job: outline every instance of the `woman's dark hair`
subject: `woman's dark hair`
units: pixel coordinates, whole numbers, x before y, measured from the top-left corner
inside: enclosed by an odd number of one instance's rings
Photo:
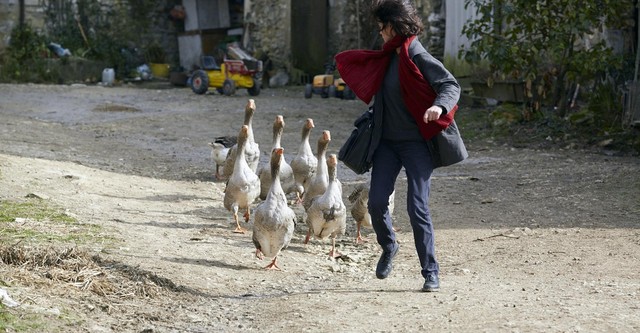
[[[423,31],[424,27],[421,19],[416,10],[409,0],[372,0],[371,7],[371,13],[374,19],[385,26],[390,24],[397,34],[407,37],[413,35],[418,35]]]

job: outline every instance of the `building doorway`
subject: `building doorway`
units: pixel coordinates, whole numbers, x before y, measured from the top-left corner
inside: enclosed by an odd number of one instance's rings
[[[326,64],[333,60],[329,59],[328,50],[328,13],[329,9],[327,0],[306,0],[304,1],[291,1],[291,45],[292,67],[305,73],[311,78],[315,75],[324,73]]]

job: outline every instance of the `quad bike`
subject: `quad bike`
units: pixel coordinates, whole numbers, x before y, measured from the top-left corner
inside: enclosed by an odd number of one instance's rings
[[[341,78],[335,78],[333,74],[334,66],[332,65],[326,67],[326,74],[323,74],[314,76],[312,83],[306,83],[304,94],[305,98],[311,98],[313,94],[319,94],[322,98],[335,97],[345,99],[355,99],[355,94]]]
[[[245,54],[240,53],[245,58],[236,60],[225,58],[222,63],[218,66],[213,56],[203,56],[201,59],[202,65],[202,69],[194,71],[189,80],[189,85],[195,94],[202,94],[206,93],[209,87],[215,88],[218,92],[227,96],[234,95],[237,88],[246,88],[250,96],[257,96],[260,92],[260,84],[262,72],[262,62]],[[243,51],[239,49],[235,49],[235,55]]]

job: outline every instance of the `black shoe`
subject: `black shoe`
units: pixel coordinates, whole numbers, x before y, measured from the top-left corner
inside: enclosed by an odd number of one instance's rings
[[[392,261],[398,252],[399,248],[399,244],[395,242],[393,250],[387,251],[383,251],[383,252],[378,262],[376,270],[376,277],[379,279],[383,279],[387,278],[391,271],[393,266]]]
[[[435,292],[439,290],[439,280],[438,276],[434,273],[430,273],[425,279],[424,286],[423,284],[422,291],[425,292]]]

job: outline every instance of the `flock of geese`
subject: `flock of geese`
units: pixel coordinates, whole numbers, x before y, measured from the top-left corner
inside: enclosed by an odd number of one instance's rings
[[[248,232],[240,223],[240,213],[246,224],[250,221],[253,205],[253,221],[252,240],[256,249],[256,258],[272,258],[271,263],[265,269],[280,269],[277,264],[277,258],[282,249],[288,246],[294,233],[296,215],[289,202],[290,196],[292,204],[304,206],[305,224],[309,227],[303,244],[307,244],[311,236],[321,240],[330,237],[332,244],[329,256],[335,258],[340,256],[335,246],[336,236],[345,234],[347,215],[347,209],[342,198],[342,185],[337,176],[338,159],[334,153],[327,156],[327,149],[331,139],[330,131],[324,130],[318,140],[315,155],[310,144],[310,135],[315,123],[311,118],[307,119],[302,128],[301,142],[296,155],[289,164],[285,159],[281,141],[285,123],[282,115],[276,116],[273,125],[273,138],[269,162],[259,165],[260,157],[259,145],[255,142],[252,126],[252,121],[256,108],[254,100],[250,99],[245,108],[244,122],[237,137],[219,137],[209,144],[212,149],[211,157],[215,164],[215,173],[217,178],[226,180],[226,187],[224,191],[224,207],[232,213],[236,225],[234,232],[239,233]],[[351,213],[357,225],[357,234],[356,243],[363,242],[360,232],[361,225],[370,226],[371,222],[367,209],[368,191],[366,185],[359,185],[347,199],[352,203]]]

